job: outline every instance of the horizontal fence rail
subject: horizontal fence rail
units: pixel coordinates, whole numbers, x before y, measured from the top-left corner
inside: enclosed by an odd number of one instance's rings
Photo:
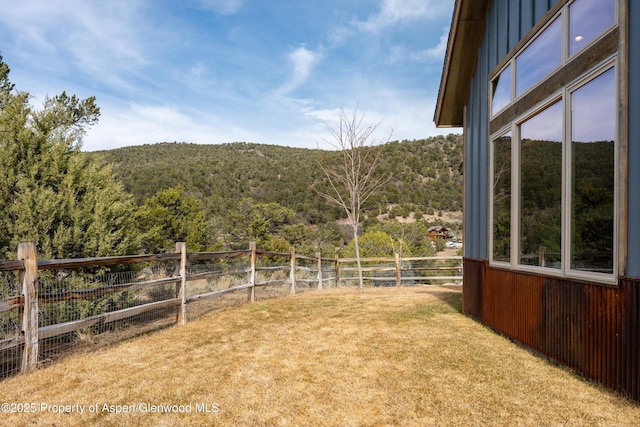
[[[371,258],[365,258],[361,259],[363,278],[367,284],[375,286],[392,286],[411,285],[417,283],[424,284],[437,282],[462,282],[462,256],[442,257],[413,257],[401,258],[398,253],[394,258],[387,257]],[[358,275],[357,258],[343,258],[339,260],[339,277],[341,282],[345,282],[359,280]]]
[[[358,276],[355,258],[323,258],[319,252],[312,256],[297,254],[293,248],[287,253],[258,250],[253,242],[247,250],[189,253],[184,243],[176,244],[176,253],[55,260],[38,260],[34,244],[19,244],[17,260],[0,260],[0,378],[36,368],[40,364],[50,362],[79,346],[95,344],[99,337],[117,339],[176,323],[183,324],[191,317],[228,305],[277,296],[292,295],[310,290],[353,285]],[[462,278],[462,257],[426,257],[402,258],[399,254],[392,258],[362,258],[361,263],[366,286],[396,286],[434,283],[438,281],[460,282]]]

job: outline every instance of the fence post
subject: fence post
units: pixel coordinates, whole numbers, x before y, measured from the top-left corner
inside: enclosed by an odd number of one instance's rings
[[[318,290],[322,290],[323,286],[322,281],[323,281],[322,268],[322,263],[321,254],[320,252],[316,252],[317,262],[317,266],[318,272],[317,276],[318,280]]]
[[[395,255],[396,278],[396,286],[400,286],[401,284],[401,265],[400,256],[398,252],[396,252]]]
[[[35,244],[31,243],[21,243],[18,247],[18,260],[22,260],[24,264],[24,270],[19,272],[19,276],[22,286],[22,294],[24,298],[24,304],[21,322],[22,326],[21,330],[24,337],[24,344],[21,371],[24,372],[37,368],[38,352],[38,295],[37,286],[38,274],[36,250]]]
[[[250,261],[249,279],[248,298],[248,302],[255,302],[255,292],[256,270],[256,257],[257,259],[256,250],[256,242],[250,242],[249,246],[250,254],[249,263]]]
[[[336,255],[335,258],[336,279],[336,288],[340,288],[340,263],[338,255]]]
[[[178,296],[181,300],[178,315],[178,323],[183,325],[187,323],[186,312],[186,267],[187,261],[186,242],[177,242],[176,245],[176,252],[180,253],[180,265],[179,274],[181,278],[180,287],[178,292]]]
[[[290,247],[290,271],[291,291],[291,295],[295,295],[296,293],[295,272],[296,274],[296,254],[295,249],[294,247]]]

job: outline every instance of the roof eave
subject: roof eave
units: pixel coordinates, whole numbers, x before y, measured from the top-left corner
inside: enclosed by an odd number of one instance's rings
[[[482,40],[487,12],[492,0],[456,0],[447,47],[434,117],[434,121],[437,127],[461,127],[463,123],[463,114],[477,60],[479,48]]]

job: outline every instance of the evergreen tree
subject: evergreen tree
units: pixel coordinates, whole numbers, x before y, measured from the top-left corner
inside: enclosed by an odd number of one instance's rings
[[[192,252],[203,251],[209,248],[208,242],[212,235],[212,230],[205,218],[205,213],[200,205],[200,201],[195,197],[187,195],[184,186],[173,187],[159,192],[145,201],[144,205],[140,207],[136,215],[136,225],[141,235],[142,248],[145,253],[156,253],[175,250],[175,242],[186,242],[188,250]]]
[[[47,97],[41,110],[34,110],[29,103],[29,93],[15,91],[9,80],[9,68],[0,58],[0,190],[0,197],[4,202],[0,208],[0,257],[13,258],[19,242],[32,242],[36,244],[40,258],[64,258],[113,255],[129,253],[137,249],[130,221],[134,207],[132,199],[115,180],[111,169],[79,154],[82,138],[88,128],[97,122],[100,112],[93,97],[82,100],[64,93],[51,98]]]

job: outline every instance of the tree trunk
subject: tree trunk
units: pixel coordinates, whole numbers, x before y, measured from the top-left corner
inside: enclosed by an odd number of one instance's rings
[[[358,226],[357,222],[352,223],[353,229],[354,237],[354,242],[357,264],[359,283],[359,288],[360,292],[363,292],[363,275],[361,263],[359,247],[358,230]]]

